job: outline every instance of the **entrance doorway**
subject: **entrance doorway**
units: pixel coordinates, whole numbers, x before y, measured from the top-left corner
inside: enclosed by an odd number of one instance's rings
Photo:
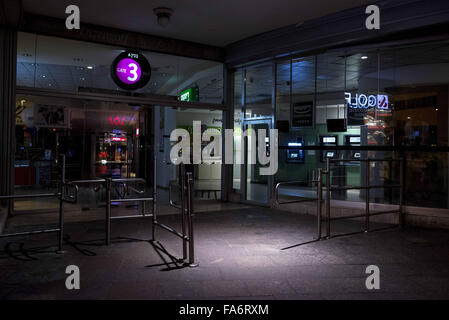
[[[244,120],[243,127],[246,132],[245,136],[242,135],[244,147],[243,149],[244,155],[244,162],[242,165],[242,175],[243,179],[241,179],[243,194],[243,200],[248,203],[265,206],[270,206],[271,193],[273,185],[273,180],[272,176],[260,175],[260,168],[263,166],[257,161],[258,157],[257,153],[260,144],[263,144],[265,149],[266,155],[269,156],[270,150],[270,140],[269,133],[272,128],[272,118],[259,120]],[[264,129],[266,133],[264,141],[261,141],[257,138],[259,129]]]
[[[58,159],[61,154],[66,156],[66,177],[67,181],[103,178],[144,178],[150,187],[153,179],[152,161],[153,157],[152,112],[150,105],[132,104],[125,102],[102,101],[73,98],[52,97],[29,94],[18,94],[16,113],[16,145],[14,173],[15,177],[15,194],[57,192],[58,184]],[[52,219],[58,207],[56,199],[27,199],[14,201],[14,213],[42,212],[50,214]],[[80,190],[81,197],[77,206],[67,206],[67,210],[80,211],[97,209],[104,200],[103,190],[85,189]]]

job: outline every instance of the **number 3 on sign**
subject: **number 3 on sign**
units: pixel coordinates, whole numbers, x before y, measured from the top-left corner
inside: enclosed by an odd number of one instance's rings
[[[128,76],[127,78],[128,80],[133,82],[137,80],[138,76],[137,72],[138,68],[138,66],[134,63],[130,63],[129,66],[129,68],[133,68],[130,71],[130,72],[133,76],[132,77]]]

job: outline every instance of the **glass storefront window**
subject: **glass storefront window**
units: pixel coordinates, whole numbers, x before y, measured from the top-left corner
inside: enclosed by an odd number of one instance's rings
[[[233,164],[233,189],[240,190],[241,186],[241,166],[238,164],[241,162],[242,142],[242,102],[242,83],[243,71],[238,71],[234,73],[234,133]]]
[[[128,104],[74,99],[40,97],[31,95],[17,95],[16,124],[15,181],[16,193],[40,192],[44,190],[56,190],[57,186],[58,172],[57,160],[60,155],[66,155],[66,176],[67,180],[92,179],[108,177],[119,178],[132,178],[137,177],[150,178],[145,176],[143,165],[139,160],[140,154],[146,151],[138,146],[145,135],[145,128],[140,125],[151,115],[143,106],[129,106]],[[104,195],[90,189],[80,188],[80,205],[84,208],[95,208]],[[15,201],[15,211],[27,211],[36,205],[33,201]],[[56,210],[55,200],[43,199],[39,205],[40,209]]]
[[[245,77],[245,118],[247,119],[251,118],[272,117],[274,112],[272,103],[273,83],[273,64],[271,63],[245,69],[246,70]]]
[[[448,146],[449,54],[448,41],[424,44],[374,49],[365,51],[348,48],[309,57],[276,61],[276,126],[279,130],[280,145],[286,147],[291,143],[300,143],[306,145],[322,145],[329,149],[301,151],[299,158],[289,162],[287,150],[279,150],[279,168],[275,181],[303,180],[308,182],[315,176],[318,168],[325,168],[326,157],[339,158],[382,158],[401,157],[406,158],[405,191],[406,205],[443,208],[448,208],[448,156],[446,152],[419,152],[419,146]],[[332,183],[338,185],[364,185],[367,168],[364,164],[354,162],[336,169],[332,174]],[[399,177],[399,166],[386,162],[371,164],[369,169],[373,184],[397,181]],[[332,145],[347,146],[396,146],[415,148],[416,151],[381,151],[333,150]],[[271,94],[261,83],[271,83],[272,76],[269,72],[269,63],[250,68],[253,75],[264,70],[266,79],[259,81],[259,94],[269,101]],[[382,203],[397,200],[398,194],[387,190],[375,190],[371,196],[372,201]],[[334,199],[356,201],[364,199],[363,192],[355,193],[351,191],[333,195]],[[247,105],[247,117],[253,116],[252,100]],[[311,118],[314,123],[310,127],[298,125],[298,121],[306,125]],[[310,104],[313,108],[313,114],[306,114]],[[420,192],[423,184],[429,192]],[[247,84],[251,90],[257,86]],[[292,111],[301,116],[294,117]],[[247,73],[246,81],[251,78]]]

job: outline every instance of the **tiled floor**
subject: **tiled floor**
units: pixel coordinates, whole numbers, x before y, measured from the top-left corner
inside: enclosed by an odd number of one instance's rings
[[[127,237],[144,241],[116,241],[108,248],[97,242],[84,242],[88,240],[103,239],[103,221],[98,221],[66,224],[66,232],[72,242],[83,242],[77,245],[66,244],[66,254],[55,254],[53,245],[56,235],[52,234],[16,239],[4,239],[0,242],[0,297],[4,299],[246,299],[426,299],[449,298],[449,230],[394,229],[334,238],[330,240],[311,243],[286,250],[281,249],[313,238],[315,230],[315,217],[278,211],[262,208],[252,207],[240,209],[198,213],[195,218],[196,257],[200,265],[196,268],[169,268],[157,253],[153,245],[149,241],[151,225],[149,220],[136,220],[114,221],[112,225],[112,238]],[[65,268],[69,265],[76,265],[80,268],[81,290],[67,290],[65,286]],[[179,239],[160,229],[157,233],[158,240],[172,254],[181,255],[181,244]],[[366,267],[373,264],[380,268],[380,290],[366,290]],[[358,231],[362,226],[360,222],[340,221],[332,225],[335,233]],[[159,218],[162,222],[179,228],[179,215],[166,215]],[[163,256],[166,261],[171,261],[167,256]]]

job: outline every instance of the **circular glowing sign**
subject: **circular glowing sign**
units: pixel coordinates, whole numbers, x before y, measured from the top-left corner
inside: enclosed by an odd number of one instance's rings
[[[119,87],[125,90],[134,90],[142,88],[149,82],[151,75],[151,67],[145,56],[135,51],[124,51],[113,61],[111,68],[111,74],[114,81]]]

